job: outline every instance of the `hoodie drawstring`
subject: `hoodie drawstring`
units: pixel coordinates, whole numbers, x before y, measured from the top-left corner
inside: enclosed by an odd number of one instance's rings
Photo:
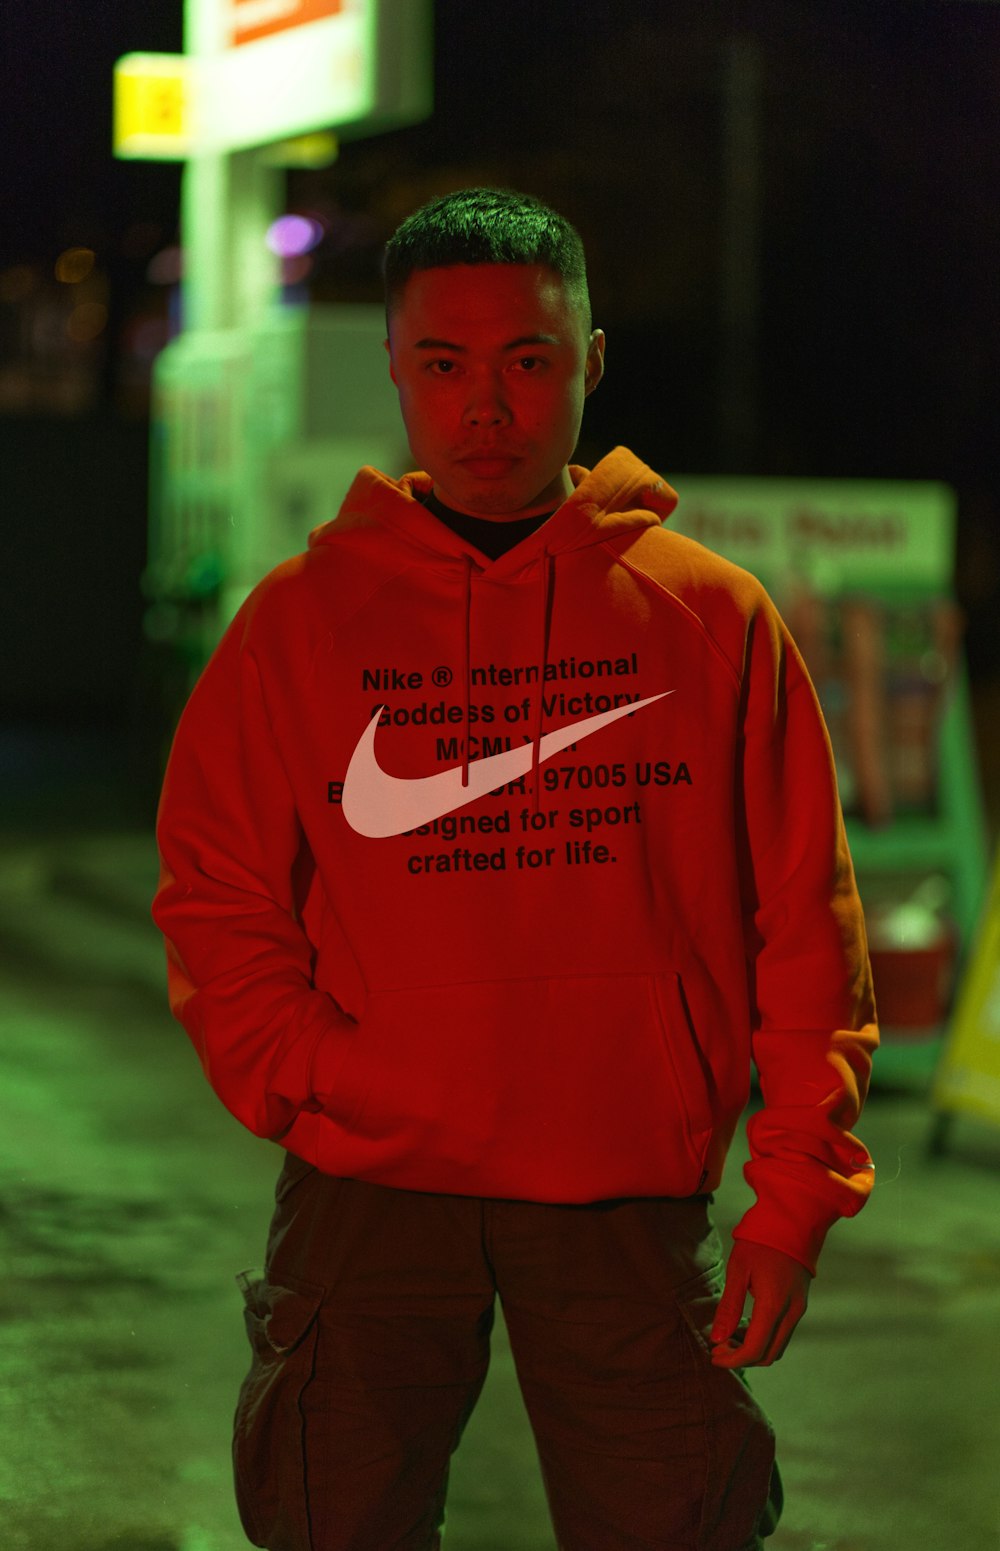
[[[471,584],[473,565],[471,557],[465,555],[463,654],[462,674],[464,687],[464,720],[465,736],[463,740],[462,775],[462,787],[469,786],[469,757],[471,718]]]
[[[548,550],[543,550],[541,562],[541,604],[539,666],[539,677],[534,730],[532,760],[533,808],[536,814],[540,808],[540,748],[543,720],[543,700],[545,692],[548,648],[551,622],[554,570],[552,557]]]
[[[532,762],[533,808],[536,813],[540,810],[540,749],[543,725],[543,701],[546,684],[554,582],[554,566],[551,554],[546,549],[541,555],[540,584],[539,646],[537,655],[539,675],[532,739]],[[463,743],[461,783],[463,787],[469,786],[471,706],[471,587],[474,564],[471,557],[464,556],[462,652],[462,670],[465,736]]]

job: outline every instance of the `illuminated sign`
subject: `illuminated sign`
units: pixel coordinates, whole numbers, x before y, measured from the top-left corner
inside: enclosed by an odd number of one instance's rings
[[[199,152],[229,152],[268,146],[324,131],[367,133],[422,119],[431,109],[431,0],[190,0],[187,55],[130,54],[116,64],[114,150],[119,157],[182,159]]]
[[[188,155],[192,140],[192,61],[184,55],[134,53],[116,62],[114,77],[114,152],[122,158],[179,159]]]
[[[953,568],[955,513],[954,491],[938,482],[770,479],[670,476],[681,498],[669,527],[705,545],[775,586],[785,577],[800,576],[823,595],[851,588],[871,592],[898,585],[939,590],[949,584]]]
[[[235,46],[248,43],[285,30],[338,14],[345,9],[345,0],[232,0],[229,23],[231,44]]]
[[[373,43],[371,6],[356,7],[284,27],[243,46],[229,48],[215,60],[205,61],[212,75],[212,90],[202,93],[199,137],[214,148],[230,150],[269,143],[323,128],[338,128],[369,119],[376,110],[376,63]]]

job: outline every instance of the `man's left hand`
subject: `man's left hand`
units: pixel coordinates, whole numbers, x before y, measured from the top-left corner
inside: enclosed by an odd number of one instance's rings
[[[719,1303],[711,1331],[713,1365],[726,1368],[770,1365],[782,1356],[793,1332],[806,1309],[811,1275],[802,1264],[781,1251],[745,1240],[736,1240],[728,1262],[724,1291]],[[748,1292],[753,1300],[752,1316],[741,1340],[737,1334]]]

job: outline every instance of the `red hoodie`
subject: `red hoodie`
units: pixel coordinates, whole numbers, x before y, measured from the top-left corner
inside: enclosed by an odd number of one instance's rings
[[[828,739],[806,670],[773,604],[754,577],[661,525],[678,501],[673,489],[621,447],[590,471],[573,466],[574,493],[534,534],[492,563],[423,508],[430,477],[360,471],[337,518],[312,533],[308,550],[267,575],[233,619],[179,721],[157,820],[162,874],[152,914],[167,939],[170,999],[224,1105],[257,1136],[271,1138],[329,1173],[423,1191],[559,1202],[706,1192],[716,1188],[756,1062],[765,1106],[750,1120],[747,1178],[758,1196],[735,1235],[785,1251],[811,1270],[831,1222],[860,1210],[874,1178],[869,1154],[849,1131],[862,1105],[877,1037],[863,921],[842,824]]]

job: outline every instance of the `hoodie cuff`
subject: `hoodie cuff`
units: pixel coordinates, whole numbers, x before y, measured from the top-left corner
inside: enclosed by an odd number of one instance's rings
[[[356,1021],[343,1012],[332,998],[324,992],[311,990],[299,1012],[304,1024],[298,1037],[288,1044],[277,1067],[273,1069],[267,1081],[267,1090],[292,1106],[295,1110],[324,1111],[335,1098],[335,1108],[339,1113],[356,1096],[344,1093],[343,1068],[349,1063],[352,1041],[359,1035]]]
[[[350,1082],[351,1049],[354,1041],[360,1037],[357,1022],[328,999],[331,1017],[313,1047],[307,1079],[308,1096],[307,1107],[340,1116],[354,1114],[357,1100],[363,1095]]]
[[[812,1276],[816,1275],[817,1260],[830,1227],[836,1218],[825,1217],[817,1199],[798,1195],[779,1204],[766,1200],[760,1200],[746,1212],[732,1233],[733,1238],[764,1245],[783,1252],[805,1267]]]

